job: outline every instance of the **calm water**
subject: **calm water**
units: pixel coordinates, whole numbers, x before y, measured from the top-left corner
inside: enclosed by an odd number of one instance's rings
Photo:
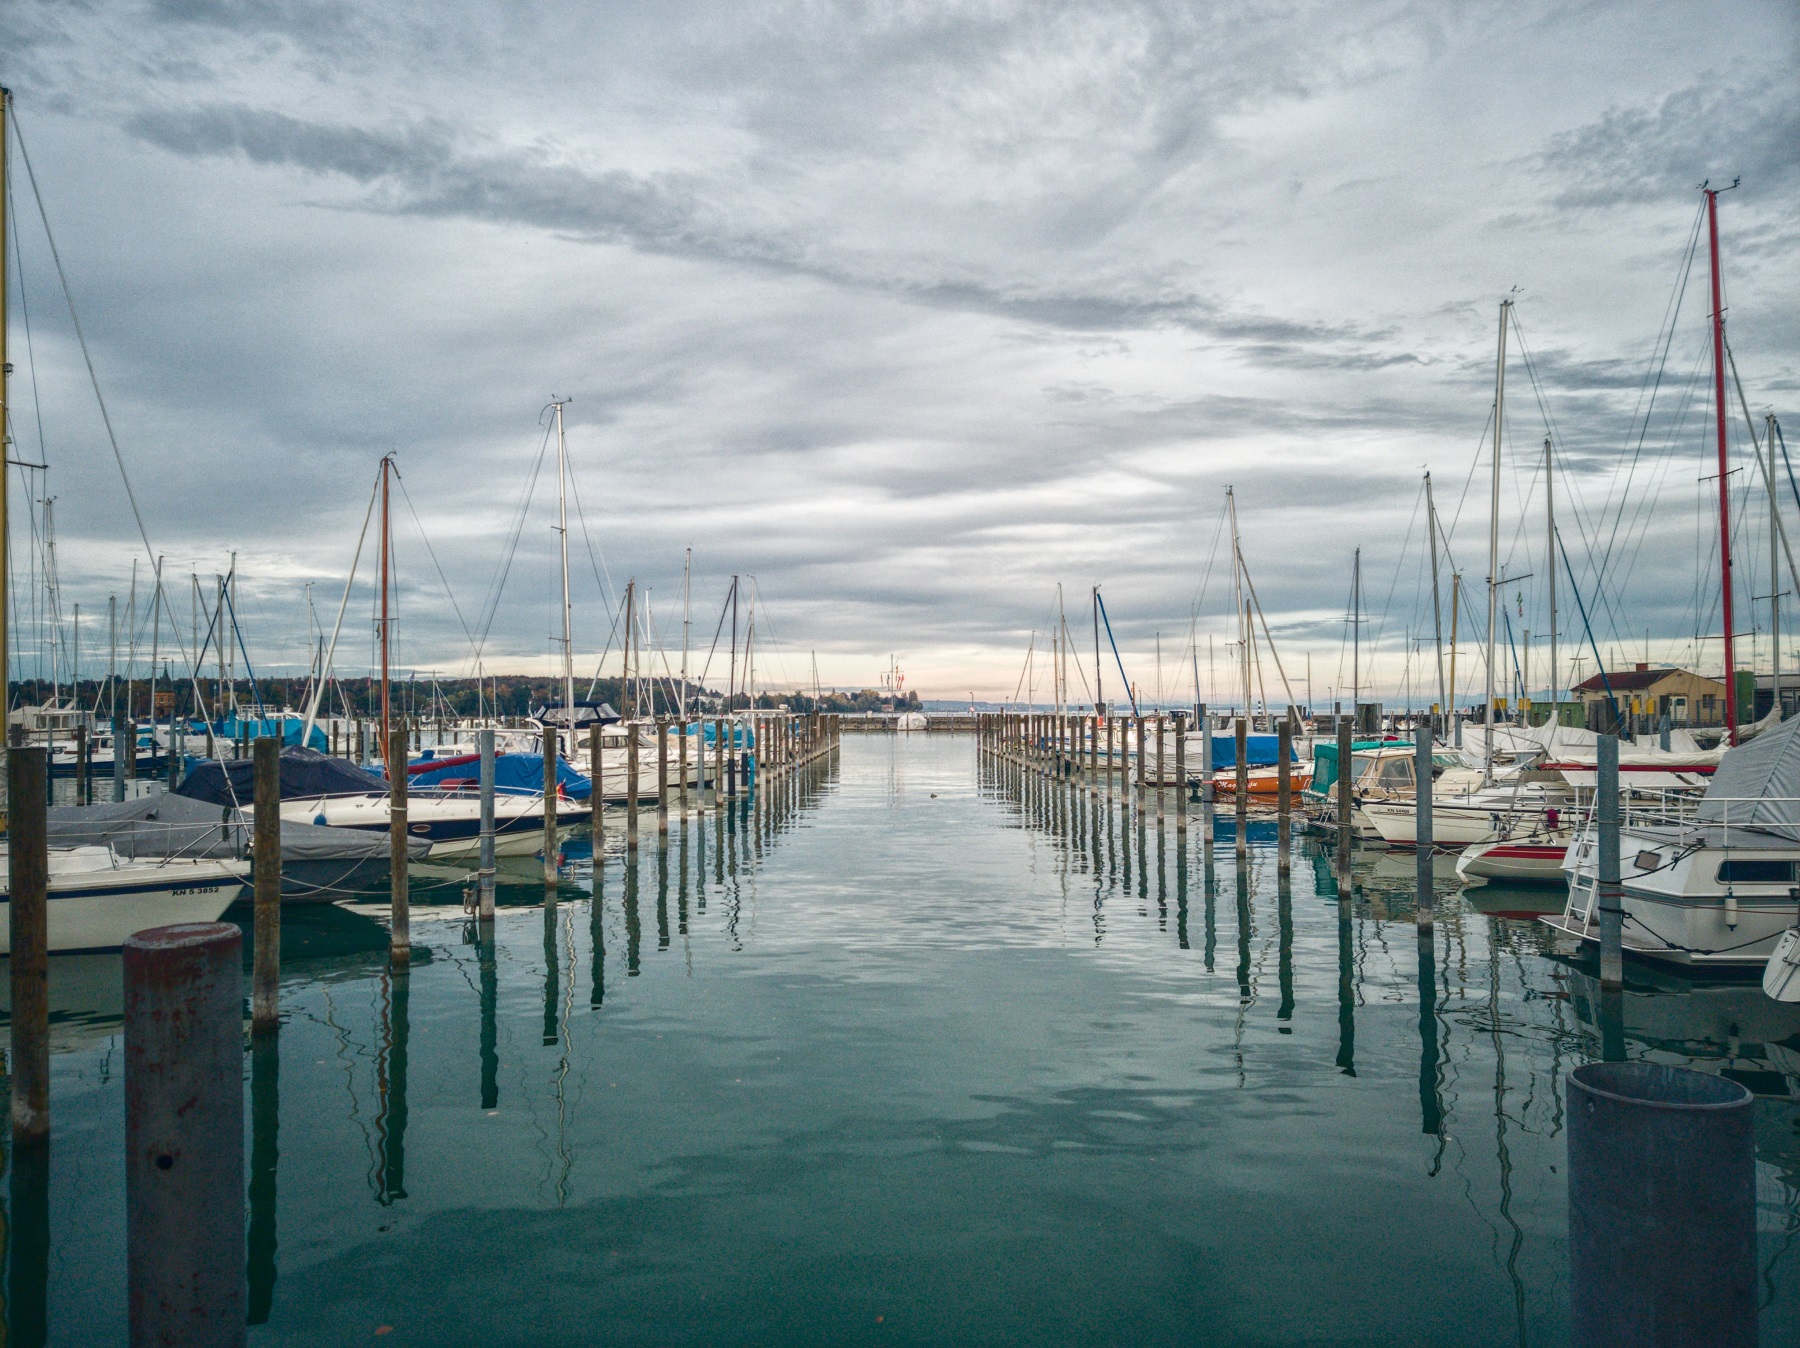
[[[1212,849],[1108,803],[982,764],[968,738],[848,738],[838,767],[778,793],[767,813],[676,829],[665,857],[650,832],[637,865],[572,844],[557,904],[529,883],[508,888],[493,947],[478,946],[453,873],[420,877],[437,906],[415,911],[411,976],[388,976],[381,908],[287,910],[279,1050],[246,1056],[253,1343],[1562,1343],[1568,1303],[1562,1077],[1600,1052],[1586,973],[1556,958],[1528,894],[1440,887],[1435,957],[1422,964],[1413,924],[1412,857],[1361,856],[1346,900],[1320,858],[1297,848],[1291,885],[1278,881],[1272,828],[1253,824],[1243,867],[1226,817]],[[119,961],[88,956],[52,964],[57,1021],[47,1275],[52,1342],[114,1344],[125,1334]],[[1626,996],[1627,1053],[1732,1072],[1757,1091],[1764,1343],[1800,1342],[1800,1017],[1747,985],[1635,985]],[[44,1248],[28,1221],[14,1236],[14,1305]]]

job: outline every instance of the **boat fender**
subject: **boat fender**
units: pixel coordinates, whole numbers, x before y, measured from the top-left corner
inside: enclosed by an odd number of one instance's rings
[[[327,826],[327,819],[325,814],[322,812],[315,816],[313,823],[318,826]]]

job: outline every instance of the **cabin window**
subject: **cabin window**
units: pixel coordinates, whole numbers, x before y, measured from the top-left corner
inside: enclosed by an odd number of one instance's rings
[[[1401,786],[1413,784],[1413,764],[1411,758],[1394,758],[1383,761],[1376,779],[1381,786]]]
[[[1634,859],[1636,867],[1641,871],[1648,871],[1657,869],[1662,863],[1662,857],[1660,853],[1652,850],[1643,850],[1638,853]]]
[[[1791,860],[1751,859],[1728,859],[1721,862],[1717,874],[1717,881],[1722,884],[1795,884],[1795,862]]]

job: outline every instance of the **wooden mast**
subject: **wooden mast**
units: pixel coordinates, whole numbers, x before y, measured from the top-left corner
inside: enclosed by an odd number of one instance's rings
[[[1729,744],[1737,744],[1737,727],[1733,616],[1733,594],[1728,495],[1728,444],[1727,440],[1722,293],[1717,215],[1717,189],[1706,189],[1711,272],[1712,325],[1721,559],[1721,578],[1726,730]]]

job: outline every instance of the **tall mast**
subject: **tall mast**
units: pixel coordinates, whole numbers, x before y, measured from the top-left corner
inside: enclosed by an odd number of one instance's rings
[[[1717,219],[1717,190],[1706,189],[1710,257],[1715,403],[1721,555],[1721,577],[1725,702],[1728,743],[1737,744],[1736,688],[1735,683],[1732,567],[1730,555],[1730,526],[1728,500],[1728,452],[1726,418],[1722,287]]]
[[[566,507],[566,451],[563,410],[567,400],[555,401],[558,457],[559,530],[561,550],[562,637],[565,710],[568,719],[569,748],[573,750],[574,716],[572,645],[572,615],[570,593]]]
[[[1430,471],[1425,473],[1433,596],[1434,637],[1439,714],[1447,719],[1450,712],[1447,694],[1442,636],[1437,524]]]
[[[1353,639],[1353,662],[1352,715],[1354,724],[1357,716],[1360,698],[1360,546],[1354,550],[1353,563],[1352,615]]]
[[[392,736],[390,693],[390,620],[389,599],[391,540],[390,517],[390,480],[392,465],[390,455],[382,458],[380,546],[381,565],[380,628],[380,721],[383,732],[378,754],[388,767],[391,781],[395,772],[403,770],[403,766],[388,762]]]
[[[1056,685],[1056,713],[1059,717],[1063,714],[1066,691],[1067,625],[1063,610],[1063,597],[1061,582],[1057,584],[1059,622],[1057,642]]]
[[[0,86],[0,446],[4,445],[6,429],[11,426],[8,382],[11,366],[7,362],[7,320],[9,312],[8,281],[10,274],[10,262],[7,255],[10,225],[7,214],[10,191],[9,167],[11,92]],[[10,706],[10,666],[9,629],[11,620],[9,595],[10,581],[10,547],[8,513],[8,467],[0,453],[0,724]],[[0,743],[0,767],[5,763],[5,745]],[[0,772],[0,799],[4,799],[4,774]],[[1,742],[8,737],[0,733]]]
[[[728,711],[734,707],[737,690],[737,651],[739,575],[733,575],[730,596],[732,613],[731,636],[730,679],[727,707]]]
[[[1251,716],[1252,704],[1249,645],[1251,634],[1246,616],[1247,608],[1243,590],[1243,571],[1233,487],[1227,486],[1227,502],[1231,527],[1235,615],[1240,625],[1240,658],[1243,698],[1243,715],[1247,719]]]
[[[1099,624],[1099,603],[1098,596],[1099,586],[1095,585],[1092,590],[1092,606],[1096,679],[1095,683],[1096,715],[1100,714],[1101,708],[1104,704],[1100,653]]]
[[[80,651],[80,607],[77,601],[73,606],[71,675],[71,707],[76,710],[80,710],[79,681],[80,667],[79,663]]]
[[[634,627],[635,593],[635,579],[628,580],[626,601],[625,630],[622,649],[622,674],[620,696],[622,705],[621,712],[626,717],[632,717],[637,713],[632,700],[632,675],[631,658],[632,636]]]
[[[683,632],[680,688],[678,698],[680,715],[685,723],[687,689],[689,673],[688,669],[691,616],[691,566],[692,548],[688,547],[685,553],[683,591]]]
[[[1769,466],[1766,476],[1770,510],[1770,540],[1772,684],[1772,709],[1776,722],[1782,720],[1780,638],[1780,575],[1778,562],[1779,532],[1775,470],[1776,439],[1773,412],[1766,414],[1765,437],[1768,446]]]
[[[1494,409],[1488,583],[1488,617],[1484,695],[1484,754],[1483,777],[1484,785],[1492,785],[1496,646],[1499,585],[1499,519],[1501,480],[1501,451],[1503,440],[1504,390],[1507,328],[1512,301],[1508,298],[1500,304]]]
[[[1552,441],[1547,435],[1544,441],[1547,524],[1548,590],[1550,629],[1549,678],[1551,697],[1550,725],[1553,733],[1560,719],[1559,706],[1560,702],[1557,595],[1556,585],[1557,567],[1556,555],[1557,543],[1554,509]]]

